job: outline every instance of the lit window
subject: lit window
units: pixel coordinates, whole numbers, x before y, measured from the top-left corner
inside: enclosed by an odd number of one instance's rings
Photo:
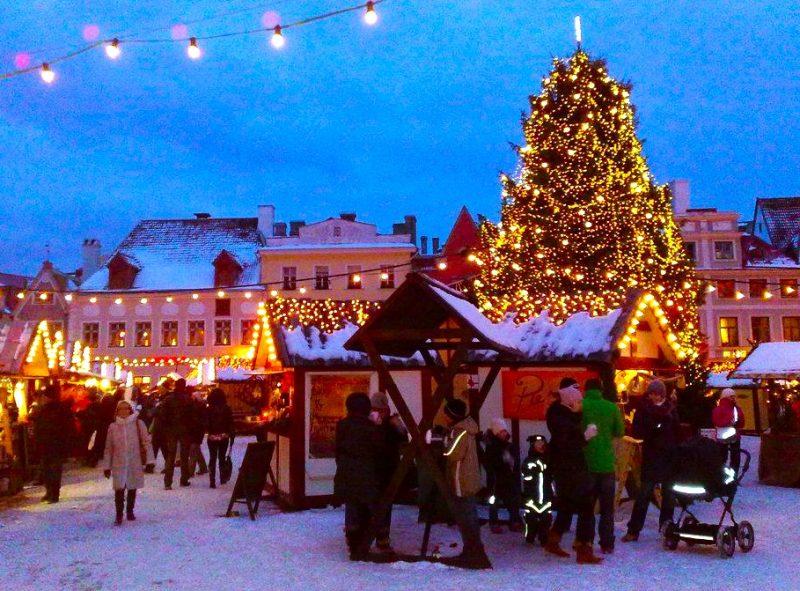
[[[109,324],[109,347],[125,347],[125,342],[126,330],[124,322],[115,322]]]
[[[150,322],[137,322],[135,326],[135,347],[151,347],[151,339],[152,327]]]
[[[721,280],[717,282],[717,293],[719,298],[734,298],[736,290],[735,287],[735,282],[732,280]]]
[[[205,343],[205,322],[201,320],[197,321],[188,321],[188,346],[203,346]]]
[[[315,266],[315,290],[326,290],[330,289],[329,266]]]
[[[395,286],[394,268],[390,265],[382,265],[381,268],[381,288],[387,289],[388,288],[394,288]]]
[[[361,267],[358,265],[350,265],[347,267],[348,279],[348,289],[361,289],[363,285],[363,279],[361,273]]]
[[[738,324],[738,319],[735,317],[720,317],[719,322],[720,342],[722,346],[726,346],[730,347],[739,345]]]
[[[215,320],[214,344],[218,346],[225,346],[231,344],[231,320]]]
[[[83,323],[82,340],[83,346],[87,346],[93,348],[97,348],[99,344],[99,323],[92,322],[92,323]]]
[[[297,287],[297,267],[283,267],[283,290],[295,290]]]
[[[246,319],[241,321],[241,345],[249,345],[251,344],[253,329],[257,321],[253,319]]]
[[[164,347],[174,347],[178,345],[178,321],[164,321],[162,324],[161,336],[162,334],[161,345]]]
[[[784,341],[800,341],[800,317],[782,317],[783,331],[783,337]]]

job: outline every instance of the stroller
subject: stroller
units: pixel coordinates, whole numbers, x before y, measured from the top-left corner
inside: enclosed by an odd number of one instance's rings
[[[733,557],[737,543],[743,553],[751,551],[755,541],[753,525],[746,521],[736,522],[733,511],[733,503],[738,487],[749,468],[751,457],[749,452],[743,449],[739,450],[745,460],[738,475],[734,469],[725,464],[730,448],[724,441],[717,441],[704,437],[696,437],[679,446],[673,466],[671,492],[681,509],[677,522],[668,522],[664,529],[663,545],[667,550],[675,550],[681,540],[692,546],[696,544],[715,545],[723,558]],[[718,523],[701,523],[689,508],[696,501],[712,502],[718,498],[723,502],[723,511]],[[724,525],[728,516],[732,525]]]

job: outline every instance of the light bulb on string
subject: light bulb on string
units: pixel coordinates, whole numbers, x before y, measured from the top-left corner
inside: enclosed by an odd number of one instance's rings
[[[202,52],[197,43],[197,39],[195,37],[191,37],[189,43],[187,47],[187,54],[190,59],[197,60],[202,56]]]
[[[369,0],[366,4],[366,11],[363,18],[365,23],[371,26],[376,24],[378,20],[378,16],[374,8],[374,2]]]
[[[55,80],[55,72],[50,68],[49,64],[45,62],[41,65],[40,76],[45,83],[50,84]]]
[[[282,34],[282,29],[280,25],[276,25],[272,36],[270,42],[273,48],[280,49],[284,47],[285,43],[285,39]]]
[[[114,38],[111,42],[105,45],[105,53],[109,59],[115,60],[120,57],[121,51],[119,45],[119,39]]]

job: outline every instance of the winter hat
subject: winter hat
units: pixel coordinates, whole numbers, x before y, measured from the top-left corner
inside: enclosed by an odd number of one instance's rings
[[[645,395],[656,394],[662,396],[666,396],[666,387],[663,381],[656,379],[648,384],[645,391]]]
[[[389,406],[389,401],[387,395],[383,392],[378,392],[372,393],[371,398],[371,406],[373,410],[388,411],[390,407]]]
[[[572,386],[577,385],[578,383],[574,378],[568,377],[564,377],[560,382],[559,386],[559,390],[568,388]]]
[[[736,392],[731,388],[724,388],[720,394],[720,398],[725,398],[734,397],[736,396]]]
[[[504,419],[500,418],[496,418],[492,420],[490,429],[493,434],[497,436],[503,431],[509,432],[509,428],[507,423]]]
[[[367,394],[360,392],[353,392],[346,398],[346,407],[349,413],[358,416],[367,417],[371,410],[371,405],[369,396]]]
[[[558,391],[561,401],[565,406],[572,407],[577,405],[583,398],[579,387],[577,381],[571,378],[565,378],[561,380],[560,387]]]
[[[463,420],[467,415],[467,406],[464,401],[456,398],[454,398],[447,401],[444,408],[444,413],[453,420],[458,421]]]
[[[119,410],[122,406],[126,406],[132,411],[130,412],[134,412],[133,406],[129,401],[125,400],[121,400],[117,403],[116,407],[116,411],[120,411]]]

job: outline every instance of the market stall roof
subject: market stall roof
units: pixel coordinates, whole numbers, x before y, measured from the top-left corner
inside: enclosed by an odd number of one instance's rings
[[[719,389],[724,388],[752,388],[755,384],[753,379],[733,379],[729,377],[729,372],[710,372],[705,385],[709,388],[715,388]]]
[[[770,342],[758,344],[739,364],[727,377],[736,379],[800,379],[800,342]]]
[[[23,367],[26,361],[26,356],[38,324],[37,321],[14,320],[0,324],[0,374],[20,375],[24,373]],[[46,369],[43,375],[47,375]]]

